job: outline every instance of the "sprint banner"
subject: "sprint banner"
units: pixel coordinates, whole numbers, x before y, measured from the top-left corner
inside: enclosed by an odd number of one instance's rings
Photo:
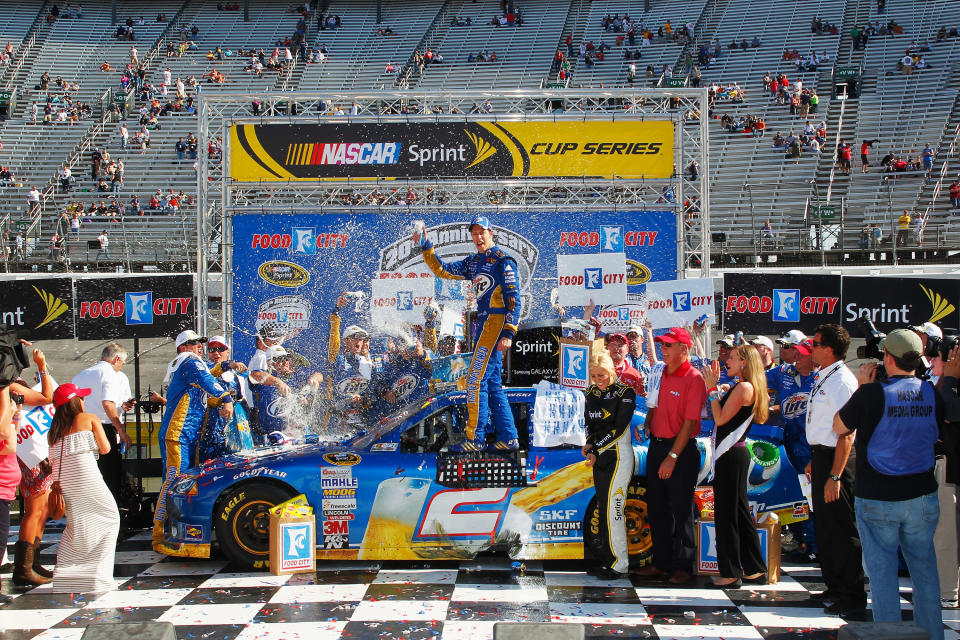
[[[0,282],[0,322],[11,328],[24,331],[30,340],[63,339],[70,339],[74,337],[74,299],[71,279],[67,277],[55,278],[8,280]]]
[[[667,120],[624,120],[616,122],[600,121],[563,122],[545,121],[509,122],[423,122],[284,124],[241,124],[230,127],[230,178],[243,182],[363,178],[425,178],[442,176],[488,178],[529,177],[664,178],[672,176],[674,165],[674,124]]]

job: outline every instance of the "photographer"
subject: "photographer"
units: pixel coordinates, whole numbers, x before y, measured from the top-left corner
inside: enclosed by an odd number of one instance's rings
[[[928,361],[930,378],[934,384],[942,374],[943,360],[940,354],[940,347],[943,343],[944,336],[942,330],[936,325],[931,322],[926,322],[921,325],[908,327],[919,336],[923,347],[923,354]]]
[[[937,561],[933,542],[939,514],[936,479],[934,473],[936,444],[944,427],[942,400],[931,383],[915,376],[923,367],[921,340],[912,330],[896,329],[880,342],[887,379],[877,382],[878,363],[863,364],[858,377],[862,384],[838,412],[833,422],[833,430],[843,442],[855,439],[856,480],[854,490],[857,529],[862,543],[863,561],[870,579],[874,622],[901,620],[898,577],[898,545],[906,561],[913,585],[914,620],[935,639],[944,637],[937,577]]]
[[[945,408],[945,419],[952,425],[941,432],[941,440],[938,444],[935,473],[938,484],[938,494],[941,517],[934,536],[934,545],[936,549],[941,592],[941,603],[944,608],[956,608],[958,604],[958,587],[960,583],[960,568],[958,564],[957,512],[958,502],[958,485],[960,481],[960,433],[956,427],[960,420],[960,385],[960,346],[954,346],[942,362],[942,374],[935,383]]]

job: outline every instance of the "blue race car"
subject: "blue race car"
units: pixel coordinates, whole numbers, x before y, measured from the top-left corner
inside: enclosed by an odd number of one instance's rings
[[[269,567],[269,508],[299,494],[304,494],[317,515],[316,558],[321,559],[468,559],[485,550],[500,549],[515,559],[581,559],[599,544],[599,515],[591,475],[577,446],[531,447],[536,390],[532,388],[506,389],[521,437],[520,452],[449,454],[445,446],[461,437],[466,414],[465,392],[448,392],[400,409],[380,423],[337,444],[284,445],[231,455],[187,471],[172,484],[167,500],[167,518],[164,525],[165,545],[182,557],[210,557],[213,540],[233,563],[256,570]],[[807,518],[807,506],[796,475],[782,448],[780,428],[755,425],[747,441],[753,460],[749,478],[749,497],[756,513],[776,512],[782,524]],[[626,515],[631,562],[638,567],[650,562],[652,540],[646,519],[645,484],[646,443],[634,440],[637,474],[629,488]],[[712,464],[710,438],[697,437],[702,462],[699,482],[707,481]],[[641,426],[646,409],[640,404],[632,423]]]

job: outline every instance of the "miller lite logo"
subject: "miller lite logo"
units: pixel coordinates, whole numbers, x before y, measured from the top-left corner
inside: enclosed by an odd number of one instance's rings
[[[809,397],[809,393],[796,393],[781,402],[781,413],[784,418],[789,419],[796,418],[806,413]]]
[[[405,398],[415,390],[419,384],[420,378],[413,374],[407,374],[400,377],[392,386],[392,390],[398,400]]]
[[[362,394],[366,389],[369,383],[367,379],[360,375],[353,375],[345,378],[339,381],[336,386],[338,395],[345,396],[350,396]]]

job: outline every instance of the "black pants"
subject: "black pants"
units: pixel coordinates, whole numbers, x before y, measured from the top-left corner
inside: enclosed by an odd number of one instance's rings
[[[678,458],[672,475],[667,479],[661,479],[657,471],[673,446],[673,440],[661,440],[651,439],[647,457],[647,493],[648,517],[651,530],[654,566],[662,571],[672,572],[678,569],[692,574],[695,554],[694,521],[695,512],[694,491],[700,464],[700,455],[692,438]]]
[[[855,472],[855,450],[851,452],[841,476],[839,499],[829,503],[824,501],[824,488],[829,479],[834,458],[834,448],[815,445],[812,449],[811,489],[815,516],[814,521],[815,532],[818,542],[818,556],[826,589],[845,601],[861,605],[866,603],[861,544],[856,526],[853,488]]]
[[[110,451],[106,454],[101,454],[97,462],[101,474],[105,483],[119,505],[120,503],[120,490],[122,482],[123,462],[117,431],[112,423],[104,422],[103,427],[105,435],[111,447]]]
[[[734,578],[766,572],[765,560],[762,555],[758,536],[747,498],[747,478],[750,462],[750,455],[745,446],[733,446],[716,461],[714,480],[716,550],[720,577]]]
[[[9,510],[10,501],[0,499],[0,540],[4,546],[6,546],[9,532],[10,518],[10,508]],[[0,550],[0,561],[2,561],[3,552]]]

